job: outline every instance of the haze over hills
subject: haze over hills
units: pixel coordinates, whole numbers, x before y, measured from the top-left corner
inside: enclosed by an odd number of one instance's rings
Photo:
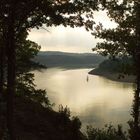
[[[73,67],[83,67],[85,68],[94,67],[96,66],[103,61],[104,61],[105,58],[104,57],[97,54],[91,53],[73,53],[63,52],[51,51],[48,51],[44,52],[39,52],[37,57],[35,57],[35,61],[48,67],[70,67],[68,68]]]

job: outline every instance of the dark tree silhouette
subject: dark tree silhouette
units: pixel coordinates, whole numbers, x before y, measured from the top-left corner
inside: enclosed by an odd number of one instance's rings
[[[131,119],[128,123],[130,127],[129,132],[128,130],[129,134],[129,138],[132,140],[136,140],[140,139],[140,117],[139,113],[140,109],[140,101],[139,94],[140,90],[139,92],[140,89],[136,88],[138,89],[135,90],[133,103],[132,108],[132,121]]]
[[[0,3],[0,16],[2,35],[3,33],[4,37],[2,40],[3,45],[0,49],[1,57],[0,61],[1,65],[1,69],[0,73],[1,79],[0,84],[1,90],[2,92],[3,84],[3,73],[4,75],[3,69],[4,71],[3,64],[4,60],[3,53],[5,49],[6,53],[7,75],[6,85],[7,83],[7,125],[9,133],[9,136],[11,140],[15,140],[13,122],[13,105],[15,92],[16,76],[16,48],[18,48],[18,41],[24,32],[25,32],[32,28],[38,28],[42,26],[45,23],[47,27],[52,25],[56,26],[61,24],[65,26],[69,26],[68,25],[72,27],[83,26],[88,30],[92,29],[92,26],[94,22],[91,20],[92,14],[92,9],[96,9],[97,7],[97,1],[87,0],[73,0],[75,1],[67,0],[62,1],[60,0],[1,0]],[[83,18],[86,16],[88,18]]]
[[[134,112],[133,116],[134,118],[134,131],[132,139],[136,140],[139,139],[138,131],[140,128],[140,124],[139,120],[140,116],[139,112],[140,110],[140,104],[139,100],[140,96],[140,64],[139,66],[140,58],[140,1],[138,0],[127,0],[119,1],[114,0],[110,1],[107,1],[104,6],[103,8],[107,10],[107,13],[111,20],[115,21],[118,24],[116,28],[112,29],[103,29],[105,28],[101,24],[96,27],[96,31],[92,33],[98,38],[100,38],[104,39],[104,42],[98,43],[95,49],[92,50],[99,52],[103,55],[109,55],[112,57],[116,57],[127,56],[132,57],[134,63],[133,66],[133,72],[136,76],[136,89],[134,107],[133,106]]]

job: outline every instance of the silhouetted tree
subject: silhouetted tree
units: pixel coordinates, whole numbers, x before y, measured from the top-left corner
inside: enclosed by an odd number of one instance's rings
[[[90,20],[92,16],[92,12],[91,8],[96,10],[97,2],[98,1],[86,0],[73,0],[75,1],[68,0],[64,1],[58,0],[1,0],[0,3],[0,20],[3,26],[2,26],[4,37],[3,41],[4,45],[5,46],[3,46],[6,51],[7,67],[7,125],[9,132],[10,138],[11,140],[15,140],[14,134],[13,119],[13,106],[15,90],[16,78],[16,49],[18,46],[18,41],[24,32],[25,32],[29,29],[36,27],[37,28],[41,27],[44,23],[47,26],[52,26],[52,25],[56,26],[61,24],[65,26],[77,27],[78,26],[85,26],[87,30],[92,29],[93,22],[94,21]],[[3,73],[4,72],[1,72],[1,77]],[[83,18],[86,16],[88,18]],[[2,47],[1,49],[0,47],[1,51],[2,53]]]
[[[106,1],[105,5],[103,7],[107,12],[107,13],[111,20],[115,21],[117,23],[117,27],[112,29],[106,29],[100,24],[95,27],[96,31],[92,33],[98,38],[104,39],[104,41],[100,43],[97,44],[96,48],[92,49],[95,51],[102,54],[103,55],[109,55],[114,58],[114,57],[118,56],[119,57],[124,56],[124,55],[132,57],[132,58],[134,62],[133,68],[133,72],[136,76],[136,87],[135,100],[139,100],[140,96],[140,68],[139,64],[140,60],[140,1],[138,0],[123,0],[121,1],[117,0],[114,0],[110,1]],[[139,122],[140,112],[139,114],[140,108],[140,103],[139,101],[135,101],[134,106],[134,113],[138,115],[133,114],[134,120],[134,133],[133,137],[135,140],[138,139],[137,133],[140,126]]]

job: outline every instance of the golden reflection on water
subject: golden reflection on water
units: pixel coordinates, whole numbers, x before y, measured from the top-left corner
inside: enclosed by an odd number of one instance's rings
[[[102,77],[93,75],[88,75],[87,73],[91,70],[89,69],[66,70],[60,69],[53,68],[55,69],[50,69],[44,70],[41,72],[35,71],[35,80],[38,87],[41,88],[46,89],[50,100],[56,104],[55,109],[58,109],[58,105],[62,104],[63,106],[67,105],[70,109],[73,115],[79,116],[84,125],[89,124],[93,124],[97,126],[98,127],[105,125],[104,124],[112,122],[114,124],[123,123],[121,124],[126,124],[126,123],[130,118],[130,113],[133,97],[133,85],[129,83],[124,83],[112,81]],[[88,76],[88,81],[87,78],[87,74]]]

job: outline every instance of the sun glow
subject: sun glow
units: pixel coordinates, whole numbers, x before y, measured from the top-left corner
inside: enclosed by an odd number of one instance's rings
[[[34,29],[30,31],[28,38],[29,39],[33,41],[34,41],[40,45],[41,45],[41,51],[55,51],[74,52],[92,52],[92,47],[93,49],[96,45],[96,43],[100,41],[99,39],[95,39],[94,36],[91,35],[91,33],[86,31],[84,27],[78,28],[74,28],[59,26],[57,27],[45,27],[38,29],[40,30]],[[101,11],[99,12],[94,12],[94,19],[97,24],[100,23],[102,23],[105,28],[113,28],[117,27],[117,24],[114,22],[110,21],[110,20],[107,16],[106,11]]]

